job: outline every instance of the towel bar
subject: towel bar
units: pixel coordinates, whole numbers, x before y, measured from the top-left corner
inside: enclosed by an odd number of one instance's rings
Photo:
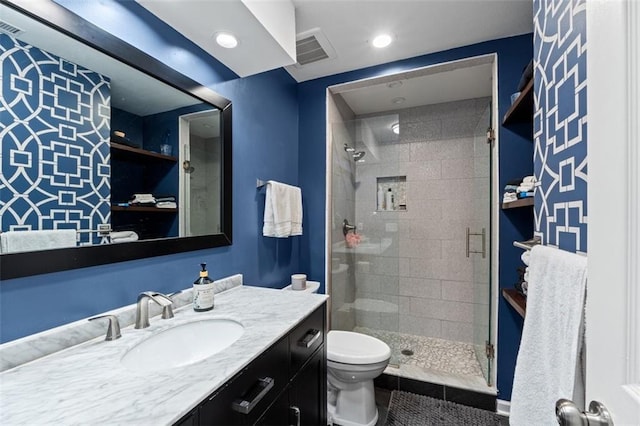
[[[260,188],[267,184],[267,181],[261,180],[262,179],[257,179],[256,186],[256,188]]]

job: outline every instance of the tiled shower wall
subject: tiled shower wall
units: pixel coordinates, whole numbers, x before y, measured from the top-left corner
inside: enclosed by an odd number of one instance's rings
[[[356,165],[356,219],[363,242],[356,251],[355,268],[356,295],[355,312],[357,326],[474,343],[474,328],[487,329],[489,307],[489,216],[490,184],[489,147],[484,136],[477,138],[478,128],[483,136],[488,124],[489,97],[393,111],[401,128],[399,137],[385,140],[374,131],[359,131],[357,150],[366,150],[365,162]],[[376,211],[376,177],[406,176],[406,211]],[[466,258],[466,227],[477,233],[484,227],[487,234],[487,258],[475,253]],[[481,250],[481,237],[472,237],[470,250]],[[380,116],[359,118],[359,128],[367,129],[366,120],[379,120]]]

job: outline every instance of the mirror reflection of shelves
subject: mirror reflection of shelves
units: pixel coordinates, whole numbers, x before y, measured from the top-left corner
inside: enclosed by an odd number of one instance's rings
[[[178,161],[177,157],[171,156],[166,155],[155,152],[142,149],[130,146],[111,141],[111,152],[114,157],[118,156],[145,159],[154,159],[167,161],[172,162],[176,162]]]
[[[376,177],[376,211],[407,211],[406,184],[406,176],[393,176],[389,177]]]
[[[179,209],[175,208],[162,208],[151,206],[125,206],[111,205],[111,211],[114,212],[116,211],[121,212],[140,212],[161,213],[177,213]]]

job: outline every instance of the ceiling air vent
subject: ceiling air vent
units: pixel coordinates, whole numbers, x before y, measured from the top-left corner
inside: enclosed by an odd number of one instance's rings
[[[300,66],[305,65],[325,59],[335,57],[335,51],[328,41],[326,37],[320,30],[316,28],[297,35],[296,39],[297,65]]]
[[[24,31],[19,28],[12,25],[5,21],[1,20],[0,21],[0,32],[2,32],[8,34],[12,36],[17,36],[23,33]]]

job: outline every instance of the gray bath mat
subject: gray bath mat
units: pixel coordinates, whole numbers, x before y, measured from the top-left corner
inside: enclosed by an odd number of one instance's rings
[[[393,390],[391,396],[386,426],[443,426],[462,425],[489,426],[500,425],[500,416],[491,412],[425,396]]]

